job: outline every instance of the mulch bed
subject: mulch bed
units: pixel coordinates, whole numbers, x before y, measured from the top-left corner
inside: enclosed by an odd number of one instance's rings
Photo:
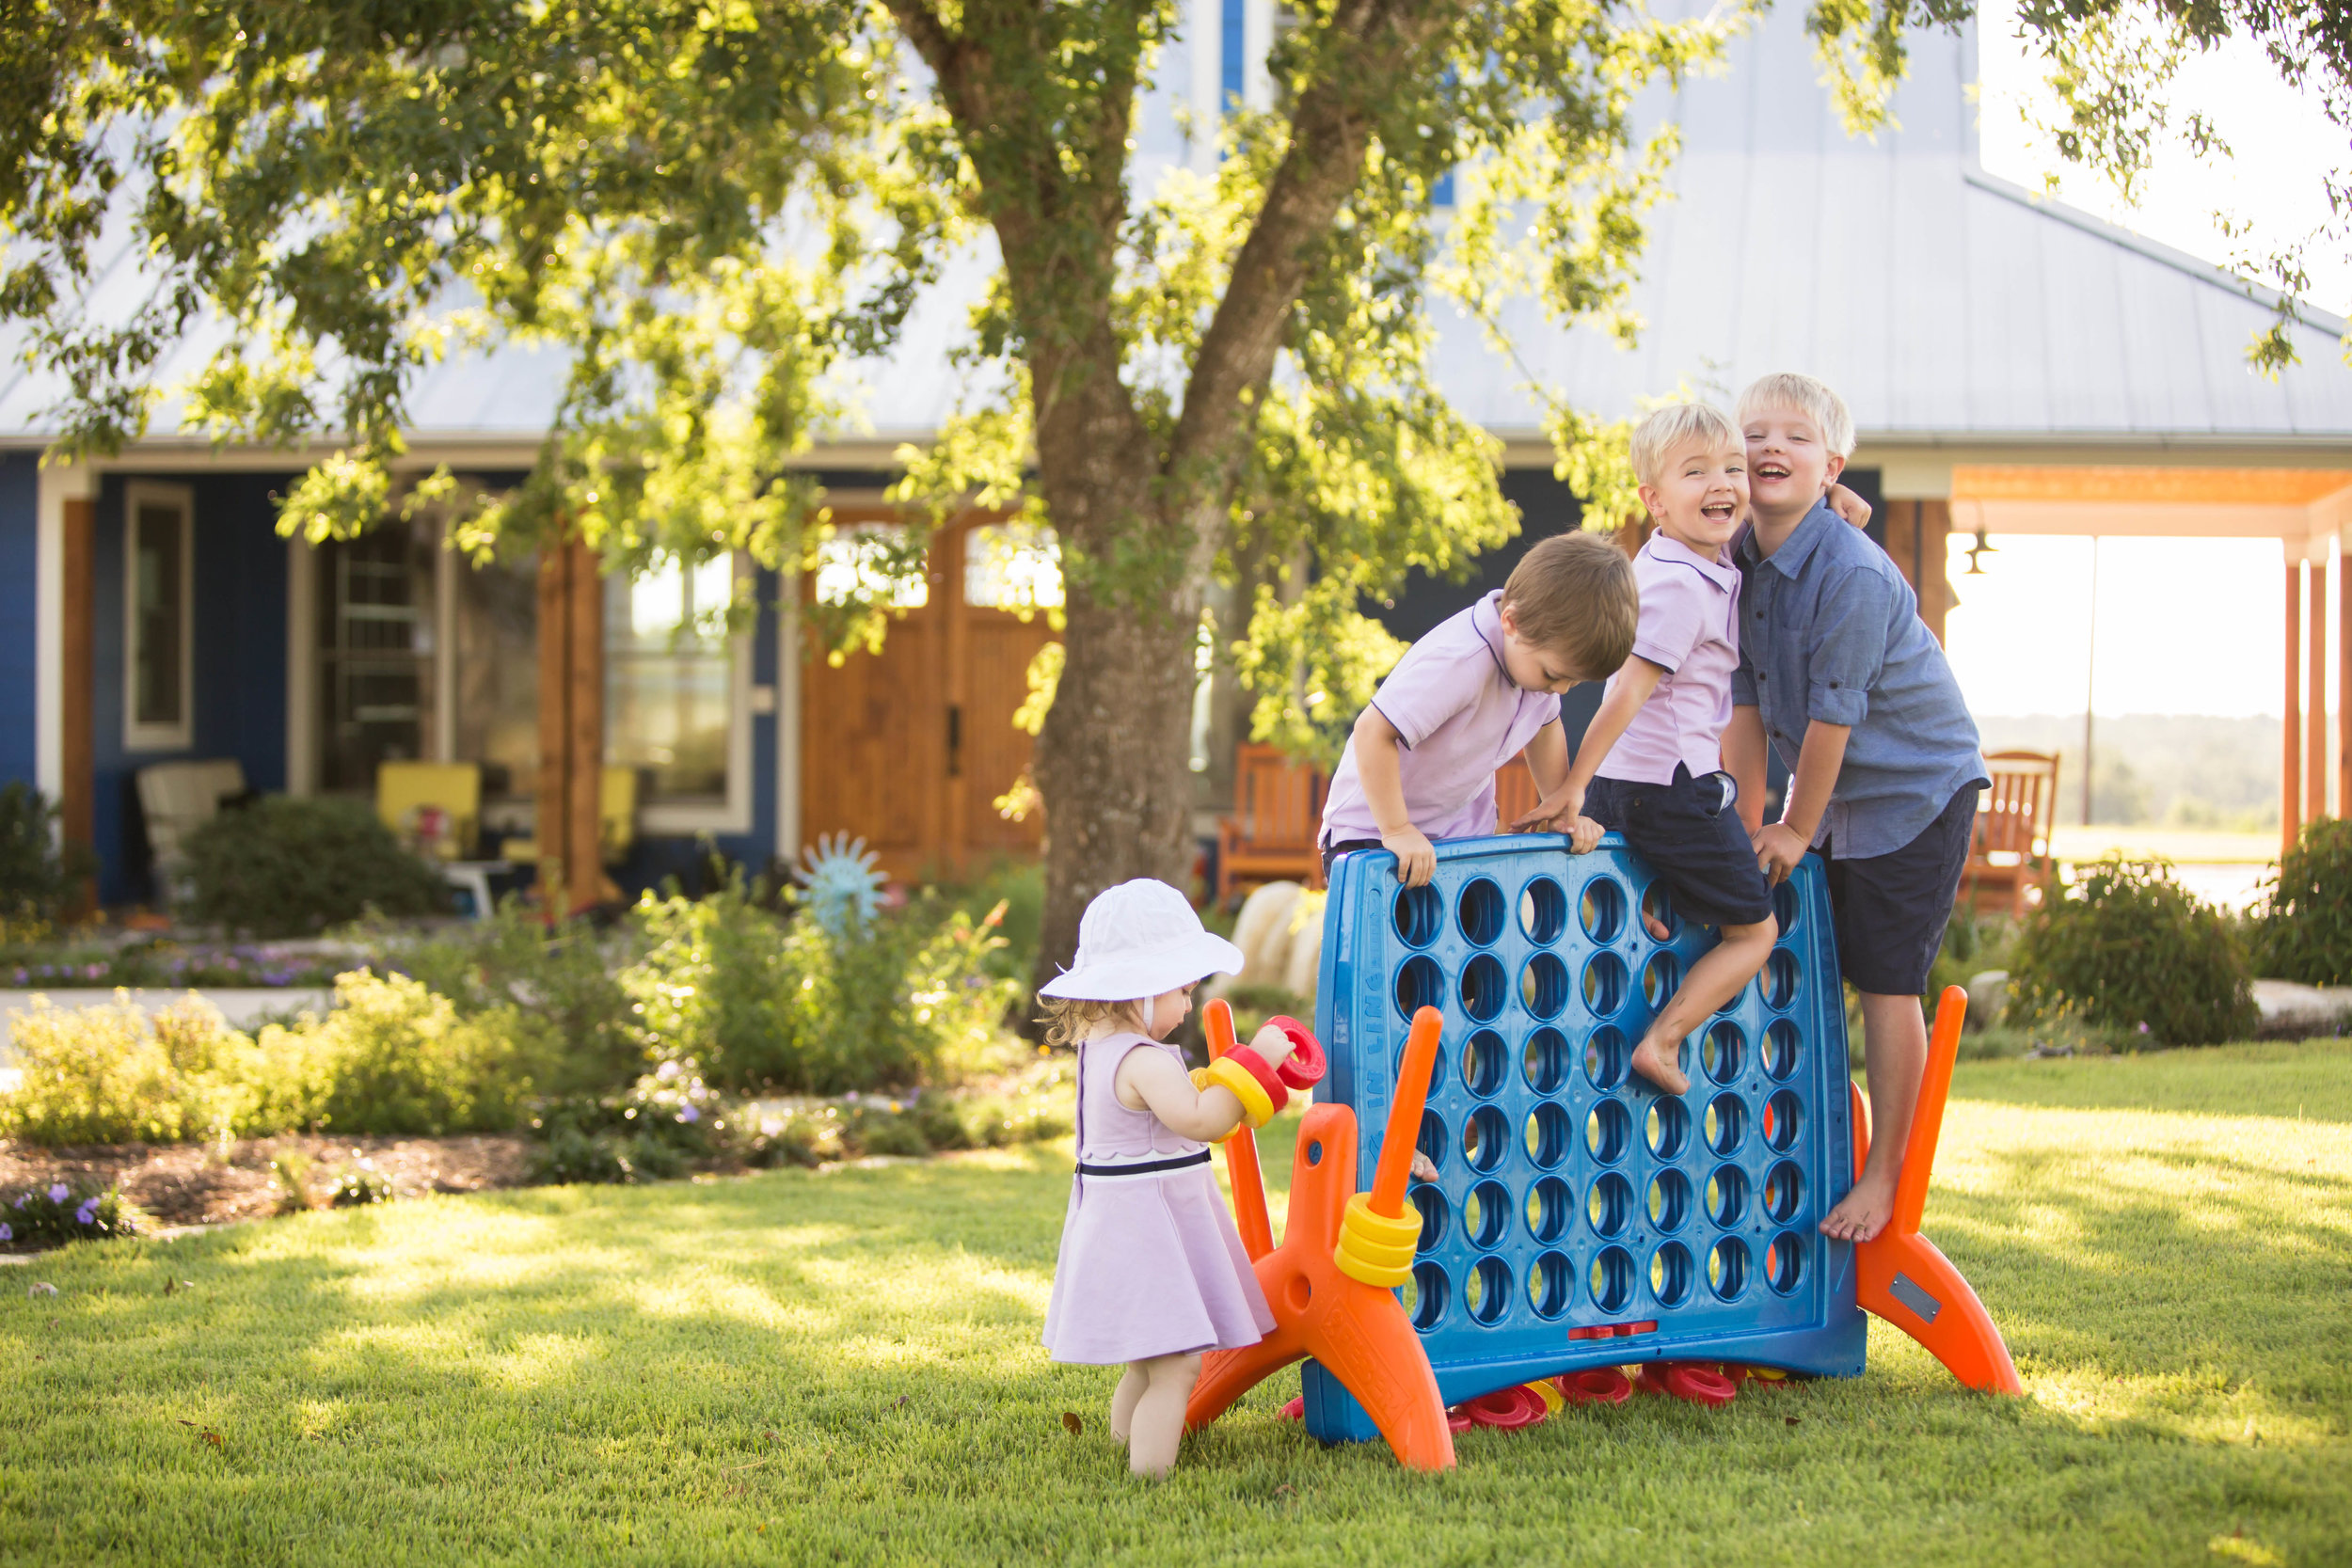
[[[364,1162],[391,1183],[396,1197],[507,1188],[524,1184],[529,1143],[516,1135],[472,1135],[435,1138],[288,1136],[229,1144],[204,1144],[51,1148],[0,1140],[0,1192],[61,1180],[75,1184],[114,1184],[157,1224],[174,1227],[226,1224],[279,1213],[284,1192],[271,1169],[272,1159],[294,1150],[310,1157],[309,1185],[322,1196],[341,1173]]]

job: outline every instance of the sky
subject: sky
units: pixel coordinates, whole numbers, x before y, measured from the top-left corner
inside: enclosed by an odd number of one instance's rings
[[[2106,540],[2099,545],[2094,713],[2280,714],[2281,548],[2275,540]],[[2253,226],[2252,240],[2277,243],[2309,231],[2328,215],[2321,181],[2332,159],[2345,158],[2346,135],[2328,123],[2314,99],[2292,95],[2256,48],[2237,47],[2189,62],[2175,90],[2176,118],[2194,108],[2214,119],[2237,157],[2205,164],[2178,143],[2160,152],[2137,209],[2125,206],[2103,179],[2080,172],[2062,175],[2059,197],[2070,204],[2217,263],[2232,252],[2212,216],[2218,208]],[[1950,577],[1963,603],[1948,620],[1949,656],[1971,707],[1982,716],[2082,712],[2090,659],[2090,541],[2085,537],[1994,537],[1983,576],[1966,577],[1965,538],[1954,537]],[[1981,157],[1988,171],[2036,189],[2061,161],[2027,126],[2026,109],[2047,99],[2036,65],[2013,39],[2013,4],[1987,0],[1979,26]],[[2312,301],[2342,314],[2352,309],[2352,260],[2339,250],[2312,257]],[[2183,637],[2188,624],[2205,635]]]

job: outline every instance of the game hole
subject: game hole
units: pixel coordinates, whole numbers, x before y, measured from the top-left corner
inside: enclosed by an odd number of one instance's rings
[[[1718,1167],[1709,1175],[1705,1193],[1706,1209],[1709,1221],[1719,1227],[1727,1228],[1737,1225],[1743,1217],[1747,1197],[1747,1177],[1737,1165],[1724,1164]]]
[[[1652,1293],[1661,1306],[1670,1308],[1679,1307],[1688,1299],[1692,1286],[1692,1265],[1689,1251],[1680,1243],[1669,1242],[1659,1246],[1651,1259],[1650,1278]]]
[[[1529,1037],[1523,1051],[1522,1070],[1527,1085],[1537,1094],[1549,1095],[1559,1091],[1566,1079],[1568,1049],[1565,1037],[1556,1029],[1547,1027],[1535,1030]]]
[[[1644,966],[1642,979],[1645,999],[1653,1010],[1661,1009],[1673,995],[1680,983],[1681,973],[1679,959],[1671,952],[1661,951],[1653,955]]]
[[[1764,1108],[1762,1132],[1765,1143],[1775,1151],[1786,1153],[1797,1147],[1803,1129],[1802,1100],[1794,1090],[1783,1088],[1771,1096]]]
[[[1573,1266],[1567,1257],[1556,1252],[1545,1252],[1535,1259],[1528,1278],[1530,1306],[1540,1318],[1556,1318],[1572,1305],[1574,1296]]]
[[[1707,1106],[1704,1132],[1708,1147],[1719,1155],[1729,1155],[1739,1148],[1745,1136],[1746,1105],[1736,1094],[1718,1094]]]
[[[1795,1220],[1803,1205],[1803,1177],[1799,1166],[1793,1162],[1784,1160],[1775,1163],[1767,1170],[1763,1189],[1763,1202],[1765,1212],[1775,1224],[1788,1225]]]
[[[1785,1232],[1776,1236],[1768,1243],[1765,1256],[1765,1277],[1770,1288],[1777,1293],[1786,1295],[1797,1288],[1802,1278],[1805,1245],[1804,1239],[1795,1233]]]
[[[1434,885],[1424,884],[1418,887],[1401,889],[1395,896],[1392,912],[1393,927],[1402,941],[1414,947],[1424,947],[1438,937],[1442,923],[1442,898]]]
[[[1647,1211],[1652,1227],[1663,1233],[1678,1229],[1688,1215],[1691,1191],[1688,1179],[1679,1171],[1664,1170],[1654,1176],[1648,1187]]]
[[[1505,1076],[1506,1050],[1502,1037],[1491,1030],[1481,1030],[1470,1036],[1464,1045],[1460,1063],[1463,1084],[1472,1094],[1482,1097],[1491,1096],[1502,1085]]]
[[[1538,1181],[1529,1192],[1526,1204],[1526,1221],[1530,1234],[1538,1242],[1547,1243],[1557,1241],[1566,1231],[1574,1208],[1572,1194],[1566,1184],[1556,1177],[1548,1177]]]
[[[1586,1206],[1587,1218],[1595,1233],[1605,1238],[1615,1237],[1625,1230],[1633,1217],[1633,1196],[1629,1183],[1617,1172],[1606,1172],[1596,1180],[1589,1192]]]
[[[1770,955],[1758,982],[1766,1004],[1776,1010],[1785,1010],[1792,1004],[1799,990],[1801,972],[1797,958],[1785,950],[1776,949]]]
[[[1745,1289],[1751,1256],[1746,1243],[1738,1238],[1728,1236],[1719,1240],[1708,1253],[1708,1274],[1709,1286],[1718,1298],[1726,1301],[1735,1300]]]
[[[1464,1009],[1474,1021],[1488,1022],[1500,1014],[1506,996],[1506,978],[1501,962],[1491,954],[1481,953],[1470,959],[1463,970],[1460,984],[1460,999]]]
[[[1645,891],[1641,902],[1642,926],[1644,934],[1657,941],[1670,941],[1680,932],[1680,921],[1673,908],[1668,889],[1662,879],[1652,881]],[[1652,921],[1663,927],[1664,934],[1661,938],[1651,927]]]
[[[1701,1065],[1708,1077],[1717,1085],[1730,1085],[1744,1070],[1746,1044],[1744,1036],[1737,1024],[1729,1022],[1717,1022],[1707,1031],[1700,1047]]]
[[[1580,906],[1580,918],[1584,930],[1595,942],[1604,943],[1613,942],[1624,928],[1627,897],[1620,884],[1606,877],[1594,877],[1585,885]]]
[[[1556,942],[1565,930],[1566,916],[1566,899],[1558,882],[1549,878],[1539,877],[1530,881],[1522,891],[1518,906],[1518,918],[1522,931],[1532,942],[1547,945]]]
[[[1777,1020],[1767,1028],[1763,1049],[1763,1065],[1768,1075],[1776,1081],[1786,1081],[1797,1070],[1801,1055],[1801,1036],[1796,1024],[1789,1020]]]
[[[1462,934],[1473,944],[1483,946],[1492,943],[1502,935],[1504,918],[1503,896],[1498,885],[1489,879],[1479,878],[1467,884],[1457,898],[1456,916]]]
[[[1448,1151],[1448,1132],[1444,1122],[1436,1112],[1425,1108],[1422,1117],[1416,1139],[1416,1149],[1428,1158],[1432,1164],[1442,1169]]]
[[[1799,917],[1800,906],[1794,884],[1785,880],[1772,890],[1772,906],[1779,935],[1785,937],[1796,928]]]
[[[1408,1188],[1408,1196],[1421,1214],[1422,1227],[1415,1250],[1425,1254],[1435,1249],[1444,1237],[1449,1220],[1449,1206],[1443,1194],[1436,1185],[1425,1182],[1416,1182]]]
[[[1613,1164],[1624,1154],[1630,1140],[1631,1130],[1629,1114],[1622,1101],[1613,1099],[1597,1101],[1589,1113],[1585,1132],[1588,1149],[1596,1159],[1605,1164]]]
[[[1474,1186],[1466,1198],[1463,1209],[1465,1234],[1473,1245],[1483,1249],[1491,1248],[1501,1242],[1506,1229],[1511,1205],[1508,1192],[1498,1182],[1485,1181]]]
[[[1502,1319],[1507,1309],[1512,1284],[1509,1269],[1500,1257],[1488,1256],[1479,1260],[1465,1281],[1465,1306],[1472,1319],[1484,1324],[1490,1324]]]
[[[1522,971],[1520,992],[1524,1007],[1534,1017],[1547,1020],[1556,1017],[1566,1004],[1569,992],[1569,982],[1566,969],[1560,959],[1550,953],[1537,953]]]
[[[1605,1026],[1593,1031],[1588,1039],[1585,1054],[1585,1069],[1588,1080],[1596,1090],[1607,1092],[1623,1083],[1629,1069],[1630,1049],[1617,1030]]]
[[[1554,1102],[1540,1105],[1527,1118],[1524,1132],[1529,1159],[1540,1168],[1549,1168],[1558,1164],[1567,1155],[1573,1140],[1572,1125],[1565,1112]]]
[[[1403,1305],[1416,1330],[1426,1332],[1436,1327],[1443,1319],[1447,1308],[1450,1288],[1447,1276],[1436,1262],[1418,1263],[1400,1291]]]
[[[1627,997],[1628,978],[1625,963],[1614,953],[1601,952],[1590,958],[1584,967],[1582,988],[1586,1008],[1596,1017],[1604,1019],[1613,1016],[1622,1006]]]
[[[1441,1007],[1444,998],[1444,982],[1442,973],[1434,959],[1422,954],[1408,959],[1398,971],[1395,985],[1395,999],[1401,1016],[1409,1022],[1423,1007]]]
[[[1685,1104],[1678,1099],[1653,1098],[1645,1117],[1645,1141],[1652,1154],[1662,1162],[1677,1158],[1689,1143],[1690,1114]]]
[[[1633,1291],[1634,1269],[1632,1257],[1623,1248],[1612,1245],[1596,1254],[1590,1270],[1589,1290],[1594,1304],[1606,1314],[1621,1311],[1629,1302]]]
[[[1507,1145],[1507,1131],[1502,1113],[1492,1105],[1478,1107],[1465,1123],[1462,1139],[1463,1156],[1471,1169],[1482,1172],[1493,1169],[1502,1160]]]

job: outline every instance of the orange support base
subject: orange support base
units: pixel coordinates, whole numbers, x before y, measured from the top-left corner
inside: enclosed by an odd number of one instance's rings
[[[1879,1235],[1855,1248],[1858,1304],[1923,1344],[1969,1388],[2020,1395],[2023,1387],[2001,1336],[1971,1287],[1919,1228],[1966,1005],[1965,990],[1952,986],[1941,997],[1916,1109],[1899,1180],[1893,1216]],[[1861,1094],[1853,1090],[1853,1163],[1857,1179],[1867,1160],[1869,1134]]]

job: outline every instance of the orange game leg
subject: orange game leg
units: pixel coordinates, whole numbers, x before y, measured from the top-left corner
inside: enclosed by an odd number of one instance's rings
[[[1273,1251],[1269,1213],[1252,1130],[1246,1123],[1225,1141],[1224,1149],[1229,1180],[1232,1187],[1236,1226],[1248,1255],[1256,1261]],[[1209,1041],[1212,1060],[1223,1057],[1238,1048],[1230,1004],[1219,997],[1207,1003],[1203,1009],[1203,1026]]]
[[[1858,1304],[1923,1344],[1969,1388],[2022,1395],[2022,1385],[1999,1332],[1969,1284],[1919,1228],[1966,1005],[1965,991],[1952,986],[1940,1000],[1917,1105],[1899,1176],[1892,1218],[1879,1236],[1855,1247]],[[1854,1169],[1858,1175],[1867,1156],[1869,1137],[1858,1092],[1853,1096]]]

